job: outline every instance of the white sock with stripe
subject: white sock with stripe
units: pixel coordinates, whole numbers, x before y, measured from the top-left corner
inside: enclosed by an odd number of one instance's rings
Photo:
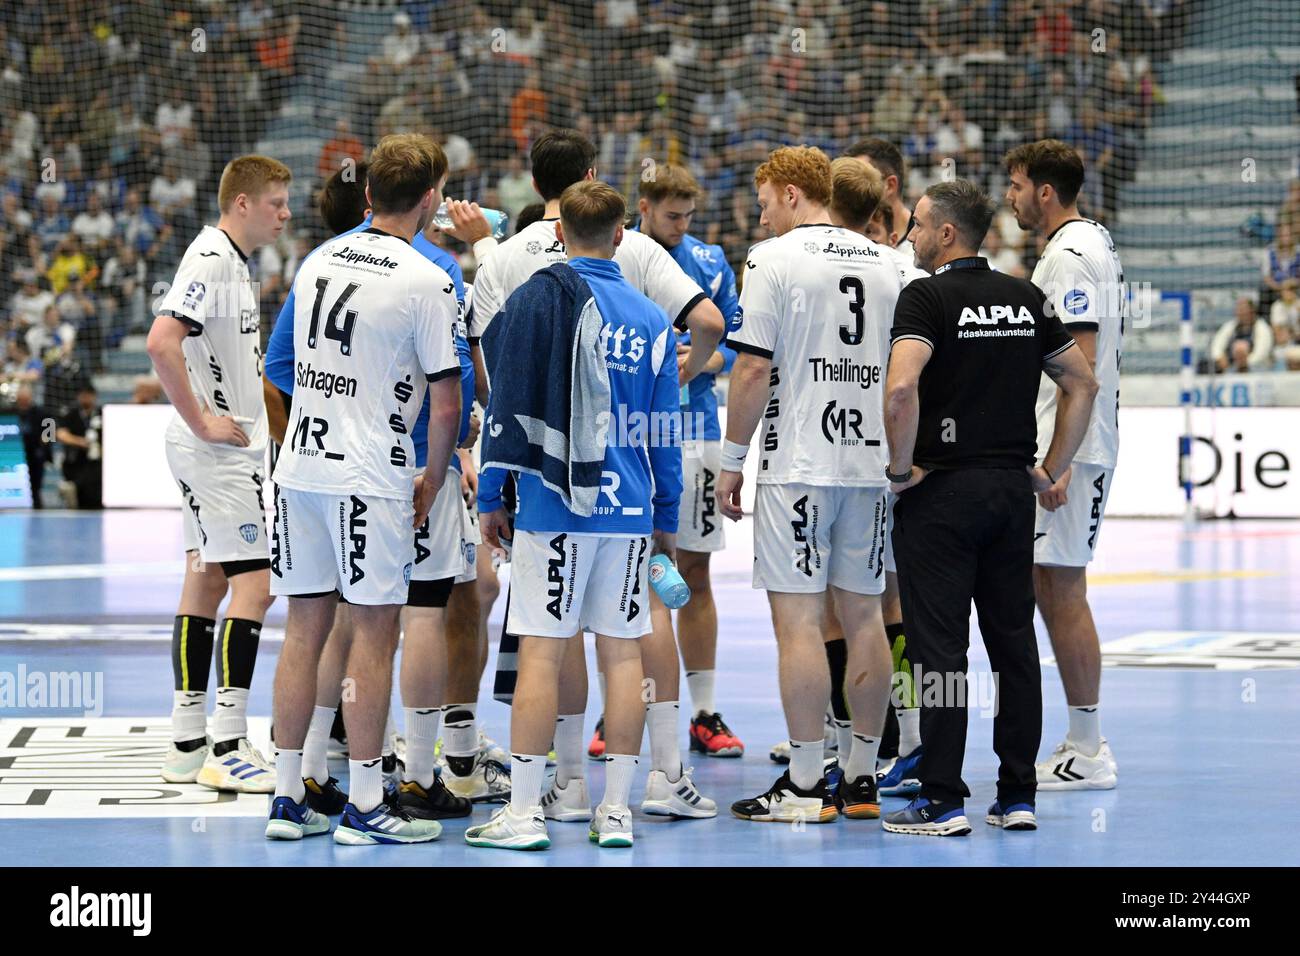
[[[678,730],[679,702],[675,701],[664,701],[648,704],[646,718],[649,733],[652,764],[652,770],[665,772],[670,783],[676,783],[680,778],[683,769],[680,752],[680,741],[677,736]]]
[[[217,687],[213,724],[213,733],[214,745],[247,736],[247,709],[249,689],[240,687]]]
[[[804,791],[811,790],[824,776],[823,741],[819,739],[815,741],[790,741],[791,757],[789,768],[790,779],[794,786]]]
[[[540,805],[547,762],[547,754],[511,754],[511,793],[510,804],[512,812],[518,815],[526,815]]]
[[[832,718],[835,731],[838,758],[842,762],[847,760],[851,750],[853,741],[852,721]]]
[[[285,796],[301,804],[305,798],[305,789],[302,778],[303,750],[274,749],[274,760],[277,777],[276,797]]]
[[[1087,756],[1095,756],[1099,751],[1101,744],[1099,717],[1099,704],[1079,706],[1068,707],[1069,728],[1066,739],[1077,747],[1080,752]]]
[[[843,763],[845,778],[850,781],[854,781],[865,775],[874,775],[880,743],[880,737],[855,734],[851,734],[851,749],[846,763]],[[845,758],[842,750],[841,759]]]
[[[694,716],[715,713],[714,691],[716,670],[710,669],[706,670],[686,671],[686,678]]]
[[[207,695],[205,691],[174,691],[171,718],[173,742],[182,742],[205,738],[206,733],[206,705]]]
[[[329,736],[334,720],[335,708],[315,706],[312,715],[302,751],[302,777],[313,779],[323,787],[329,778],[327,757]]]
[[[912,753],[917,747],[921,746],[921,740],[919,728],[920,707],[911,708],[899,709],[895,711],[899,727],[899,740],[898,751],[900,756],[906,756]]]
[[[602,805],[609,807],[627,807],[633,778],[639,763],[639,757],[635,755],[607,754],[605,755],[606,785]]]
[[[442,718],[441,706],[423,708],[404,708],[407,743],[403,780],[417,783],[426,789],[432,785],[435,772],[435,759],[434,752]]]
[[[383,799],[383,790],[382,757],[364,761],[349,759],[349,769],[350,773],[349,786],[350,801],[361,813],[367,813],[379,806]]]

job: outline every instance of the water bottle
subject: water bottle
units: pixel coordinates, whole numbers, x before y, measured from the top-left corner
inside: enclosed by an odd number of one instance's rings
[[[491,229],[491,236],[499,240],[506,238],[509,217],[507,213],[494,209],[481,207],[481,211],[485,217]],[[452,228],[453,224],[447,210],[447,204],[445,200],[434,213],[433,222],[439,229],[446,230]]]
[[[682,607],[691,599],[691,590],[666,554],[658,554],[651,558],[648,571],[650,584],[667,608],[673,611]]]

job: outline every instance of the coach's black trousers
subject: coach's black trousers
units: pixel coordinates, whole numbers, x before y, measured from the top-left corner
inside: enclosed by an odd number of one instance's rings
[[[1041,736],[1042,710],[1041,675],[1033,621],[1034,601],[1032,574],[1035,501],[1027,471],[1012,469],[968,469],[932,472],[922,482],[899,496],[894,511],[893,543],[908,644],[920,707],[920,731],[924,750],[918,773],[925,798],[955,802],[970,796],[961,774],[967,734],[967,704],[965,679],[968,663],[970,606],[973,600],[998,689],[993,746],[1000,759],[997,796],[1005,803],[1035,800],[1036,784],[1034,763]]]

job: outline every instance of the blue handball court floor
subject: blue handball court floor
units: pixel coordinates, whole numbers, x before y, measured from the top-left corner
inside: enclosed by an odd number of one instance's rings
[[[799,828],[745,823],[726,814],[730,801],[765,790],[778,773],[767,752],[785,733],[777,694],[776,651],[765,601],[750,588],[750,522],[729,527],[729,548],[713,560],[720,622],[717,704],[748,749],[742,760],[696,758],[695,782],[721,806],[713,821],[669,821],[637,815],[634,849],[597,851],[581,825],[551,823],[552,850],[530,854],[470,849],[461,839],[467,820],[449,821],[437,843],[411,847],[341,848],[325,837],[288,845],[263,840],[266,797],[219,795],[195,786],[163,784],[156,774],[166,745],[171,688],[168,640],[183,568],[179,511],[121,511],[98,514],[17,513],[0,516],[0,863],[43,865],[473,865],[487,866],[892,865],[1039,865],[1066,866],[1288,865],[1299,858],[1290,821],[1300,782],[1300,603],[1294,582],[1300,569],[1300,524],[1283,522],[1207,523],[1186,532],[1178,521],[1108,520],[1091,573],[1091,597],[1104,652],[1102,727],[1119,762],[1120,784],[1113,792],[1040,793],[1037,832],[1004,833],[981,823],[995,792],[991,721],[973,701],[966,766],[972,836],[938,840],[884,834],[875,820]],[[250,706],[255,736],[266,746],[271,681],[285,613],[282,602],[271,608]],[[1065,734],[1064,700],[1048,642],[1040,627],[1045,703],[1044,754]],[[480,718],[492,737],[508,747],[509,709],[489,699],[493,661],[488,661]],[[972,674],[987,674],[988,664],[973,623]],[[592,794],[603,788],[599,765],[590,764]],[[594,690],[588,711],[590,733],[599,704]],[[503,602],[497,603],[491,627],[495,643]],[[492,808],[479,805],[471,819],[484,820]]]

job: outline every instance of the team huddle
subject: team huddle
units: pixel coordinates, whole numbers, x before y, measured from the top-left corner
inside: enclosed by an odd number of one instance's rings
[[[384,137],[364,165],[335,173],[318,198],[331,238],[304,258],[263,355],[258,307],[246,260],[290,219],[288,167],[261,155],[233,159],[220,179],[220,219],[190,244],[149,335],[149,351],[177,414],[167,433],[167,459],[183,498],[187,571],[173,631],[173,738],[161,776],[224,791],[271,794],[267,839],[290,840],[332,832],[338,844],[427,843],[482,801],[503,804],[464,834],[471,846],[534,850],[550,846],[549,822],[583,822],[599,847],[633,845],[632,790],[650,734],[642,813],[680,819],[716,817],[718,803],[699,789],[681,755],[681,670],[689,693],[689,751],[711,758],[740,758],[745,746],[719,714],[714,695],[718,616],[710,585],[710,556],[726,547],[722,517],[740,520],[744,461],[756,460],[753,587],[767,591],[779,650],[779,689],[789,734],[770,754],[787,768],[765,793],[732,802],[732,815],[750,821],[823,823],[881,817],[880,796],[916,795],[911,815],[885,821],[891,832],[947,835],[959,829],[924,812],[925,751],[891,540],[893,506],[910,484],[892,472],[884,401],[899,297],[933,270],[908,236],[941,227],[935,205],[906,209],[904,161],[891,143],[868,138],[834,161],[814,147],[777,148],[753,174],[762,223],[773,235],[749,250],[739,286],[722,250],[688,233],[701,191],[686,168],[664,164],[642,182],[635,206],[596,176],[594,144],[576,130],[549,130],[530,150],[541,215],[499,242],[476,204],[447,200],[448,233],[472,247],[477,268],[470,288],[455,257],[425,236],[442,201],[448,160],[434,141],[412,133]],[[1113,788],[1117,766],[1098,725],[1100,662],[1085,586],[1115,465],[1123,276],[1106,229],[1076,211],[1083,165],[1064,144],[1042,140],[1007,154],[1008,200],[1021,226],[1047,237],[1032,280],[1102,382],[1087,433],[1069,469],[1038,495],[1033,588],[1066,682],[1070,732],[1036,771],[1038,789]],[[273,687],[272,763],[248,741],[247,706],[262,623],[275,596],[288,598],[288,616]],[[496,693],[513,706],[508,754],[477,728],[478,701],[501,562],[511,567]],[[589,686],[582,634],[594,633],[604,712],[589,743],[584,728]],[[1052,440],[1057,387],[1045,376],[1038,409],[1040,464]],[[675,611],[660,595],[668,559],[681,574],[691,599]],[[1012,830],[1036,827],[1031,804],[990,812],[989,822]],[[398,640],[404,734],[397,736],[389,707]],[[604,795],[593,808],[585,774],[590,759],[605,762]],[[346,793],[327,765],[344,748],[350,765]],[[724,434],[715,382],[730,372]],[[210,730],[207,676],[215,658],[218,681]]]

